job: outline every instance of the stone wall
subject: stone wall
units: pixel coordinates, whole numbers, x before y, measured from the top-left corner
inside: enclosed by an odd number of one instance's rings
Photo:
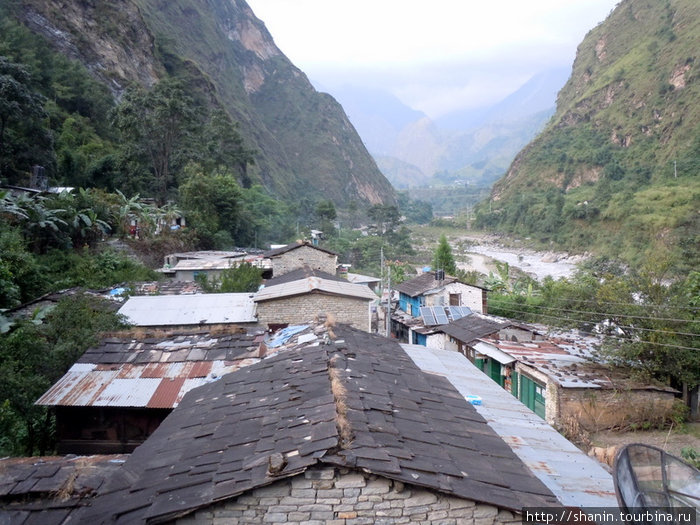
[[[557,388],[557,395],[558,413],[555,421],[560,425],[568,418],[574,418],[582,428],[590,432],[613,428],[625,428],[633,424],[661,422],[670,416],[675,397],[672,392],[645,390]]]
[[[332,275],[336,275],[337,256],[323,251],[313,247],[304,245],[279,255],[271,258],[273,277],[276,277],[306,266],[325,272]]]
[[[315,292],[302,295],[258,302],[256,310],[259,324],[264,325],[271,323],[282,323],[297,324],[310,322],[320,315],[332,314],[337,322],[350,325],[367,332],[371,331],[369,308],[369,300],[363,299],[331,295]]]
[[[466,524],[483,525],[513,525],[521,523],[520,515],[496,507],[445,495],[380,477],[330,468],[315,468],[293,478],[283,480],[263,488],[256,489],[236,498],[208,507],[177,521],[179,525],[247,524],[334,525],[359,525],[416,523],[450,525]]]

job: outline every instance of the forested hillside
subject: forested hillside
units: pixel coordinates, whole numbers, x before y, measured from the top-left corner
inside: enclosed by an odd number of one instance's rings
[[[53,183],[115,186],[130,194],[137,191],[162,200],[173,196],[181,183],[187,163],[225,165],[244,187],[260,183],[271,196],[289,199],[329,199],[341,207],[353,200],[366,205],[396,202],[392,187],[379,171],[338,103],[326,94],[318,93],[300,70],[296,69],[275,45],[269,33],[243,0],[210,2],[205,5],[187,0],[160,2],[145,0],[124,0],[106,3],[20,0],[4,3],[0,15],[4,28],[2,54],[11,62],[25,66],[36,84],[27,86],[52,101],[45,71],[56,69],[57,75],[78,74],[98,80],[101,86],[92,82],[84,98],[99,98],[99,106],[76,108],[82,120],[72,126],[95,131],[101,139],[120,144],[126,138],[132,148],[118,157],[105,158],[100,176],[93,172],[67,173],[59,156],[53,163],[51,137],[56,138],[63,121],[51,121],[52,134],[44,135],[36,153],[13,154],[12,182],[34,164],[44,165]],[[143,111],[143,104],[154,104],[161,100],[172,114],[151,125],[129,117],[127,108],[116,115],[110,111],[117,101],[133,109],[132,117]],[[220,145],[231,146],[231,139],[238,143],[239,158],[217,158]],[[125,164],[139,153],[152,157],[150,165]],[[5,138],[10,148],[17,122],[9,122]],[[44,55],[26,49],[42,47]],[[41,38],[31,42],[27,32]],[[53,147],[64,145],[57,139]]]
[[[698,77],[700,38],[700,4],[692,0],[623,0],[603,23],[591,30],[579,47],[571,77],[559,94],[556,113],[544,131],[517,156],[505,176],[494,187],[490,199],[481,206],[476,225],[498,229],[576,250],[592,250],[637,264],[651,254],[664,254],[676,272],[698,265],[700,242],[700,115]]]

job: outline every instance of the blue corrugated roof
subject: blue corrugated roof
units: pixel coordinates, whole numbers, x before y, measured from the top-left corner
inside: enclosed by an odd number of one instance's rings
[[[448,379],[463,396],[476,395],[482,398],[482,405],[475,405],[476,410],[511,448],[528,467],[555,495],[563,505],[579,507],[609,507],[617,505],[612,476],[596,461],[585,454],[508,392],[503,389],[462,355],[453,351],[441,350],[412,345],[401,345],[422,370],[440,375]]]

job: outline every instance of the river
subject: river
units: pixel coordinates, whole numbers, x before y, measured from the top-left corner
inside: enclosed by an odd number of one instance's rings
[[[511,268],[517,268],[540,281],[549,276],[555,279],[572,276],[577,271],[577,264],[584,260],[584,256],[571,256],[565,253],[539,252],[522,249],[513,249],[489,243],[472,245],[467,249],[466,253],[471,259],[471,263],[463,263],[459,265],[462,269],[470,270],[474,269],[487,275],[490,271],[495,271],[494,260],[508,263]]]

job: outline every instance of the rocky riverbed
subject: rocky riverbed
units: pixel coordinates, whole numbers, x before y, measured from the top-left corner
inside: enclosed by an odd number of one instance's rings
[[[515,246],[505,246],[490,237],[467,237],[460,241],[470,243],[463,253],[471,260],[459,264],[460,268],[467,270],[476,270],[487,275],[491,271],[495,271],[494,260],[508,263],[511,267],[523,272],[539,280],[543,280],[547,276],[557,279],[563,277],[570,277],[576,272],[578,264],[585,260],[586,255],[571,255],[566,253],[552,252],[540,252]]]

